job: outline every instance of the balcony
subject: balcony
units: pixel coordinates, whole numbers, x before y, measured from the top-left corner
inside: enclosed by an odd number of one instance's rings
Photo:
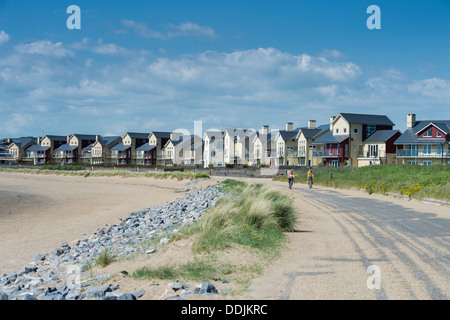
[[[299,156],[299,155],[298,151],[287,151],[287,158],[295,158]]]
[[[335,150],[333,150],[330,152],[329,150],[325,151],[321,150],[315,150],[317,151],[313,151],[313,157],[330,158],[337,158],[341,156],[340,152]]]
[[[398,150],[397,153],[397,157],[402,158],[402,157],[423,158],[442,158],[442,157],[446,158],[450,157],[450,151],[440,151],[434,150],[427,152],[428,151],[408,150]]]

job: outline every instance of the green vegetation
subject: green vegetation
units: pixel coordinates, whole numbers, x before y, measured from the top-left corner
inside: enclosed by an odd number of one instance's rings
[[[146,267],[138,269],[129,275],[132,276],[130,277],[144,279],[153,279],[168,280],[182,278],[182,279],[202,281],[210,281],[214,278],[224,278],[237,270],[237,267],[231,264],[223,263],[218,263],[213,259],[201,258],[203,259],[196,259],[193,261],[178,265],[167,266],[167,265],[152,268]]]
[[[222,250],[236,244],[258,249],[265,252],[273,252],[285,239],[284,232],[292,231],[296,220],[292,199],[266,186],[259,184],[247,184],[227,179],[222,186],[228,191],[227,195],[221,198],[203,217],[200,222],[195,225],[192,232],[197,235],[193,247],[194,252],[212,252],[216,250]]]
[[[450,166],[439,164],[428,166],[400,165],[394,165],[370,166],[359,168],[342,167],[338,168],[332,167],[324,167],[314,168],[314,183],[317,185],[339,188],[352,188],[363,189],[370,193],[393,193],[405,195],[409,197],[418,199],[429,198],[450,201]],[[300,174],[294,181],[306,184],[306,170],[304,174]],[[287,181],[287,176],[279,176],[273,180]],[[331,171],[333,173],[332,180],[330,176]]]
[[[106,267],[116,260],[116,259],[112,253],[107,249],[105,249],[100,253],[95,262],[95,265],[97,265],[104,268],[105,267]]]

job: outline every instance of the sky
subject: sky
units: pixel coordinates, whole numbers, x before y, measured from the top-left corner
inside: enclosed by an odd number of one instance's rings
[[[161,0],[69,0],[0,0],[0,138],[25,136],[68,135],[75,133],[123,136],[127,132],[171,131],[181,128],[194,131],[194,121],[201,121],[202,129],[251,128],[258,130],[263,125],[269,125],[271,129],[284,129],[285,122],[294,122],[294,127],[305,127],[309,120],[316,120],[318,125],[329,123],[329,117],[343,112],[387,115],[402,132],[406,127],[406,114],[415,112],[417,119],[430,120],[450,119],[450,0],[413,1],[397,0],[276,0],[191,0],[187,1]],[[366,13],[370,4],[380,7],[380,29],[368,29],[367,20],[371,21],[373,12]],[[66,11],[71,4],[80,7],[80,29],[69,29],[66,22],[72,18],[73,11]]]

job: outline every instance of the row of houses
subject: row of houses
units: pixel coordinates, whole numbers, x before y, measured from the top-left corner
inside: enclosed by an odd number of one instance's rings
[[[318,165],[360,167],[369,165],[392,164],[412,164],[429,165],[433,163],[450,163],[450,120],[417,120],[415,114],[407,114],[405,133],[394,129],[395,124],[385,115],[342,113],[331,117],[329,123],[317,125],[315,120],[309,120],[307,126],[295,128],[293,122],[287,122],[284,130],[271,129],[265,124],[259,130],[245,129],[207,130],[202,136],[185,134],[181,132],[162,132],[158,131],[142,133],[128,132],[122,136],[106,136],[82,134],[72,134],[68,136],[48,135],[34,139],[26,138],[7,140],[0,151],[0,163],[26,163],[37,165],[49,163],[58,164],[69,164],[74,163],[90,165],[100,164],[154,166],[207,166],[221,167],[227,164],[257,166],[320,166]]]

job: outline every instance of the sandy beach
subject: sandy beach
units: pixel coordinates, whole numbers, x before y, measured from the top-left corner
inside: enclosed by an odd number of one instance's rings
[[[65,242],[70,243],[84,235],[88,236],[103,226],[120,223],[119,218],[125,218],[132,212],[159,205],[183,197],[183,193],[178,192],[188,180],[178,181],[174,179],[158,179],[139,177],[128,178],[116,177],[85,177],[56,175],[44,175],[16,173],[0,173],[0,274],[8,273],[19,270],[28,263],[33,256],[50,252]],[[195,186],[203,186],[216,182],[212,179],[201,182]]]

